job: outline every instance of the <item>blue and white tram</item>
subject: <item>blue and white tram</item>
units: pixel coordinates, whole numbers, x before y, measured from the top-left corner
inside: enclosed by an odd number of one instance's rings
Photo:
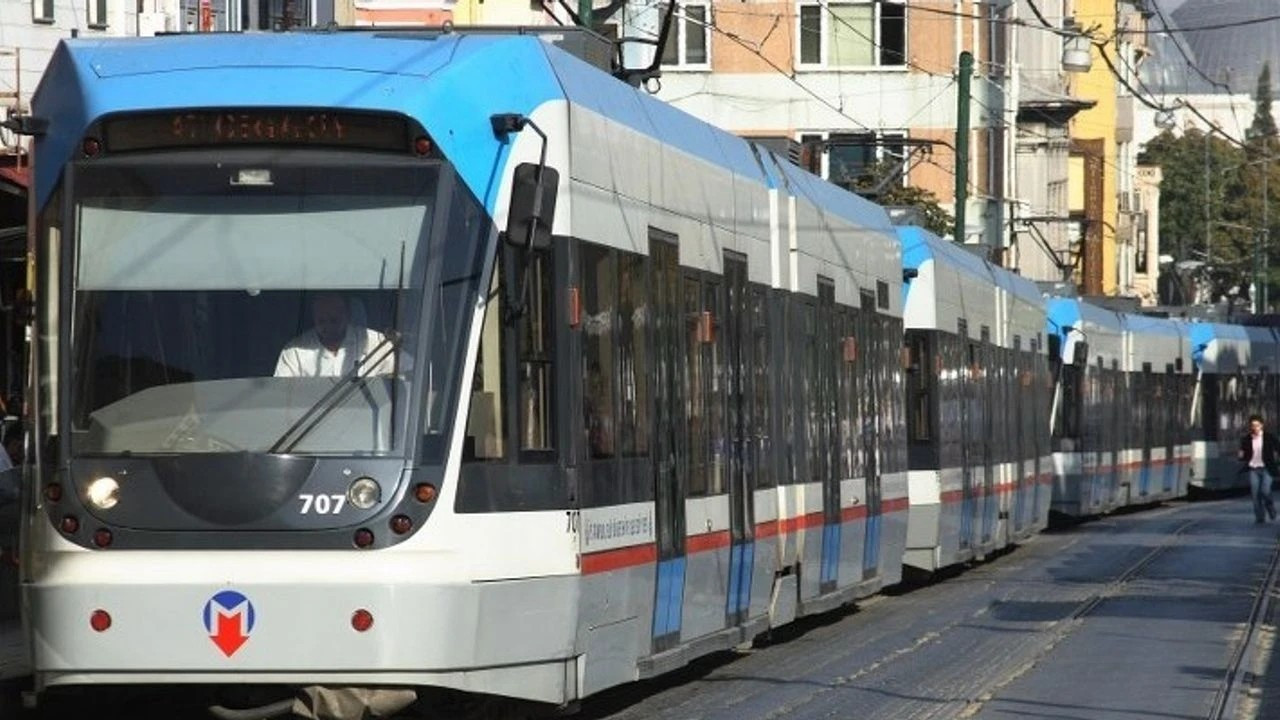
[[[1259,413],[1275,424],[1277,389],[1276,373],[1280,366],[1280,341],[1274,328],[1228,324],[1195,322],[1183,324],[1195,372],[1190,412],[1192,457],[1190,484],[1194,487],[1212,491],[1248,486],[1248,481],[1238,473],[1239,464],[1236,458],[1238,437],[1244,433],[1249,415]]]
[[[35,463],[21,563],[36,690],[91,684],[177,683],[349,687],[438,687],[558,704],[665,669],[898,581],[907,530],[907,462],[902,385],[902,281],[899,245],[884,210],[811,177],[764,150],[690,118],[533,36],[323,33],[65,41],[56,51],[33,101],[32,248],[38,285],[33,347]]]
[[[1125,399],[1121,403],[1121,432],[1124,438],[1124,447],[1121,453],[1122,485],[1128,495],[1122,499],[1121,505],[1139,505],[1186,496],[1191,456],[1188,424],[1191,359],[1187,340],[1179,323],[1169,319],[1126,313],[1122,317],[1125,329],[1127,386]]]
[[[1056,380],[1050,417],[1054,449],[1053,457],[1055,478],[1051,509],[1066,516],[1078,518],[1110,512],[1122,504],[1120,465],[1123,390],[1125,386],[1125,330],[1121,314],[1074,298],[1051,298],[1047,304],[1047,332],[1049,336],[1049,354]]]
[[[1039,351],[1045,324],[1043,299],[1033,284],[919,228],[898,228],[907,280],[905,307],[906,337],[909,359],[907,382],[908,442],[911,509],[905,564],[926,572],[977,558],[1032,536],[1047,524],[1050,493],[1048,443],[1042,428],[1047,427],[1047,391],[1043,353]]]

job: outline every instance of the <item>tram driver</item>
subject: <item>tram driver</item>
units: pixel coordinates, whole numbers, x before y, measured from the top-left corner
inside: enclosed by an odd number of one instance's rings
[[[395,372],[395,352],[382,333],[351,322],[351,307],[346,297],[336,292],[323,292],[313,297],[311,307],[314,327],[290,341],[280,353],[274,375],[278,377],[338,377],[351,372],[355,363],[359,361],[373,362],[375,367],[367,368],[369,375],[389,375]]]

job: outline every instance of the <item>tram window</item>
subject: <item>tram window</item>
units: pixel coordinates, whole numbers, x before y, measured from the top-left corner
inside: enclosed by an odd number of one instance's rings
[[[526,259],[528,276],[525,312],[517,320],[518,354],[518,422],[521,451],[549,451],[554,449],[553,400],[553,350],[552,319],[554,315],[554,305],[552,297],[553,279],[550,253],[544,252],[531,255]]]
[[[766,292],[759,287],[751,291],[754,364],[754,376],[752,386],[754,394],[755,453],[754,466],[758,487],[772,487],[774,483],[771,458],[771,436],[770,391],[773,379],[770,373],[770,335],[768,329]]]
[[[1083,385],[1081,377],[1082,367],[1073,363],[1062,367],[1061,393],[1060,402],[1062,421],[1059,426],[1059,437],[1079,438],[1081,434],[1081,408],[1083,397]]]
[[[648,454],[650,426],[649,422],[650,392],[648,380],[648,348],[647,335],[650,313],[648,298],[647,257],[623,253],[618,260],[619,318],[617,341],[618,345],[620,382],[618,403],[621,411],[620,432],[621,451],[624,456],[643,456]]]
[[[839,396],[837,404],[836,427],[839,446],[837,450],[840,460],[837,470],[842,478],[853,478],[853,402],[855,398],[853,391],[853,378],[854,356],[849,355],[852,347],[846,347],[845,343],[850,342],[849,318],[848,311],[841,307],[836,313],[835,324],[831,332],[839,342],[833,355],[837,358],[836,375],[836,391]]]
[[[685,351],[684,373],[685,419],[689,427],[689,496],[707,495],[707,420],[705,382],[703,375],[707,370],[703,357],[702,328],[702,299],[696,278],[686,277],[684,283]]]
[[[881,474],[895,471],[893,453],[889,450],[895,445],[893,409],[896,389],[892,384],[892,368],[901,362],[900,357],[890,336],[888,319],[878,314],[873,319],[879,358],[876,368],[877,398],[877,435],[880,451],[878,468]]]
[[[723,330],[728,329],[722,322],[722,305],[720,285],[706,281],[703,285],[703,309],[708,315],[710,326],[704,329],[704,333],[710,333],[709,337],[704,337],[704,390],[706,394],[708,457],[708,494],[723,494],[727,460],[726,453],[727,444],[725,425],[725,379]]]
[[[37,376],[39,380],[39,402],[42,426],[45,433],[56,434],[58,411],[59,346],[57,336],[60,325],[60,297],[59,268],[60,264],[62,191],[54,193],[39,218],[38,241],[43,244],[42,252],[36,253],[38,278],[37,293],[39,312],[37,327],[39,332],[38,340],[39,366]]]
[[[595,459],[612,458],[616,453],[615,408],[613,388],[615,356],[614,341],[615,311],[615,279],[613,254],[608,250],[583,244],[581,256],[583,379],[583,415],[585,439],[589,457]]]
[[[431,333],[432,340],[427,347],[425,385],[426,406],[422,462],[440,462],[445,452],[446,436],[451,430],[457,399],[457,386],[465,352],[466,334],[471,328],[475,297],[480,288],[478,268],[482,267],[489,224],[478,203],[469,197],[465,202],[455,203],[449,214],[449,237],[460,240],[468,237],[467,252],[460,246],[451,252],[440,252],[441,280],[439,291],[428,296],[428,316],[434,324]]]
[[[865,355],[868,351],[865,334],[862,330],[861,310],[851,308],[845,322],[845,334],[852,339],[853,347],[852,360],[844,362],[845,388],[844,424],[846,435],[844,439],[847,462],[846,476],[850,478],[864,477],[863,454],[864,450],[862,432],[864,414],[862,404],[865,386],[862,382],[861,368],[866,361]]]
[[[823,328],[828,306],[826,296],[831,290],[831,285],[820,278],[818,287],[819,295],[817,306],[809,305],[805,314],[805,328],[809,385],[807,422],[808,462],[810,470],[809,481],[826,481],[826,463],[829,449],[825,413],[829,390],[826,386],[827,355],[824,351],[825,343]]]
[[[494,460],[504,458],[506,450],[505,414],[503,401],[502,338],[504,331],[502,320],[502,267],[500,262],[495,264],[482,326],[480,346],[474,371],[464,447],[464,460]]]
[[[798,299],[792,305],[793,322],[792,326],[795,350],[792,376],[798,381],[792,386],[794,411],[793,419],[794,459],[792,482],[799,484],[809,482],[815,479],[812,474],[816,469],[810,461],[810,453],[813,446],[814,420],[810,399],[815,391],[813,361],[813,304],[808,298]]]
[[[906,371],[906,396],[908,396],[908,439],[912,442],[927,442],[933,440],[933,418],[931,397],[933,392],[933,372],[928,338],[920,334],[911,334],[906,343],[910,365]]]
[[[893,318],[887,321],[890,333],[890,342],[897,359],[891,364],[890,395],[894,421],[893,432],[894,442],[892,446],[896,459],[894,466],[895,471],[906,471],[908,467],[908,460],[906,440],[907,434],[907,423],[905,397],[895,389],[903,387],[905,380],[905,369],[902,364],[902,345],[900,339],[904,338],[904,322],[899,318]],[[937,380],[931,376],[932,382]]]

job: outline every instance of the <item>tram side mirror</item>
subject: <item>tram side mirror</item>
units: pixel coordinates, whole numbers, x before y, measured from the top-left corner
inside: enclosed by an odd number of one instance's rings
[[[522,163],[515,169],[505,237],[506,242],[517,247],[543,251],[552,245],[552,228],[556,204],[559,178],[557,170],[543,166],[542,173],[541,192],[539,193],[538,173],[539,165],[532,163]]]

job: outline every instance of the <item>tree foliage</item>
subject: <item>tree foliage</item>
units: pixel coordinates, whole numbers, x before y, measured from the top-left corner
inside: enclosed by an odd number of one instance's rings
[[[1272,107],[1273,101],[1269,63],[1264,63],[1258,79],[1254,97],[1255,105],[1255,113],[1248,135],[1251,141],[1255,141],[1259,139],[1275,139],[1277,135],[1277,126],[1272,114]]]
[[[918,211],[923,218],[923,227],[942,238],[952,233],[955,221],[954,217],[941,206],[935,194],[919,187],[903,184],[900,179],[902,163],[891,161],[883,161],[867,167],[863,174],[852,183],[851,190],[883,206],[890,207],[910,207]]]
[[[1160,253],[1172,256],[1184,272],[1208,287],[1211,301],[1233,298],[1247,299],[1250,283],[1256,278],[1270,287],[1267,295],[1273,306],[1280,301],[1280,253],[1270,237],[1280,238],[1280,143],[1271,109],[1272,99],[1269,67],[1264,66],[1257,87],[1255,116],[1243,146],[1215,134],[1192,129],[1177,137],[1167,130],[1147,144],[1139,162],[1161,166],[1163,177],[1160,188]],[[1261,274],[1266,266],[1268,278]]]

